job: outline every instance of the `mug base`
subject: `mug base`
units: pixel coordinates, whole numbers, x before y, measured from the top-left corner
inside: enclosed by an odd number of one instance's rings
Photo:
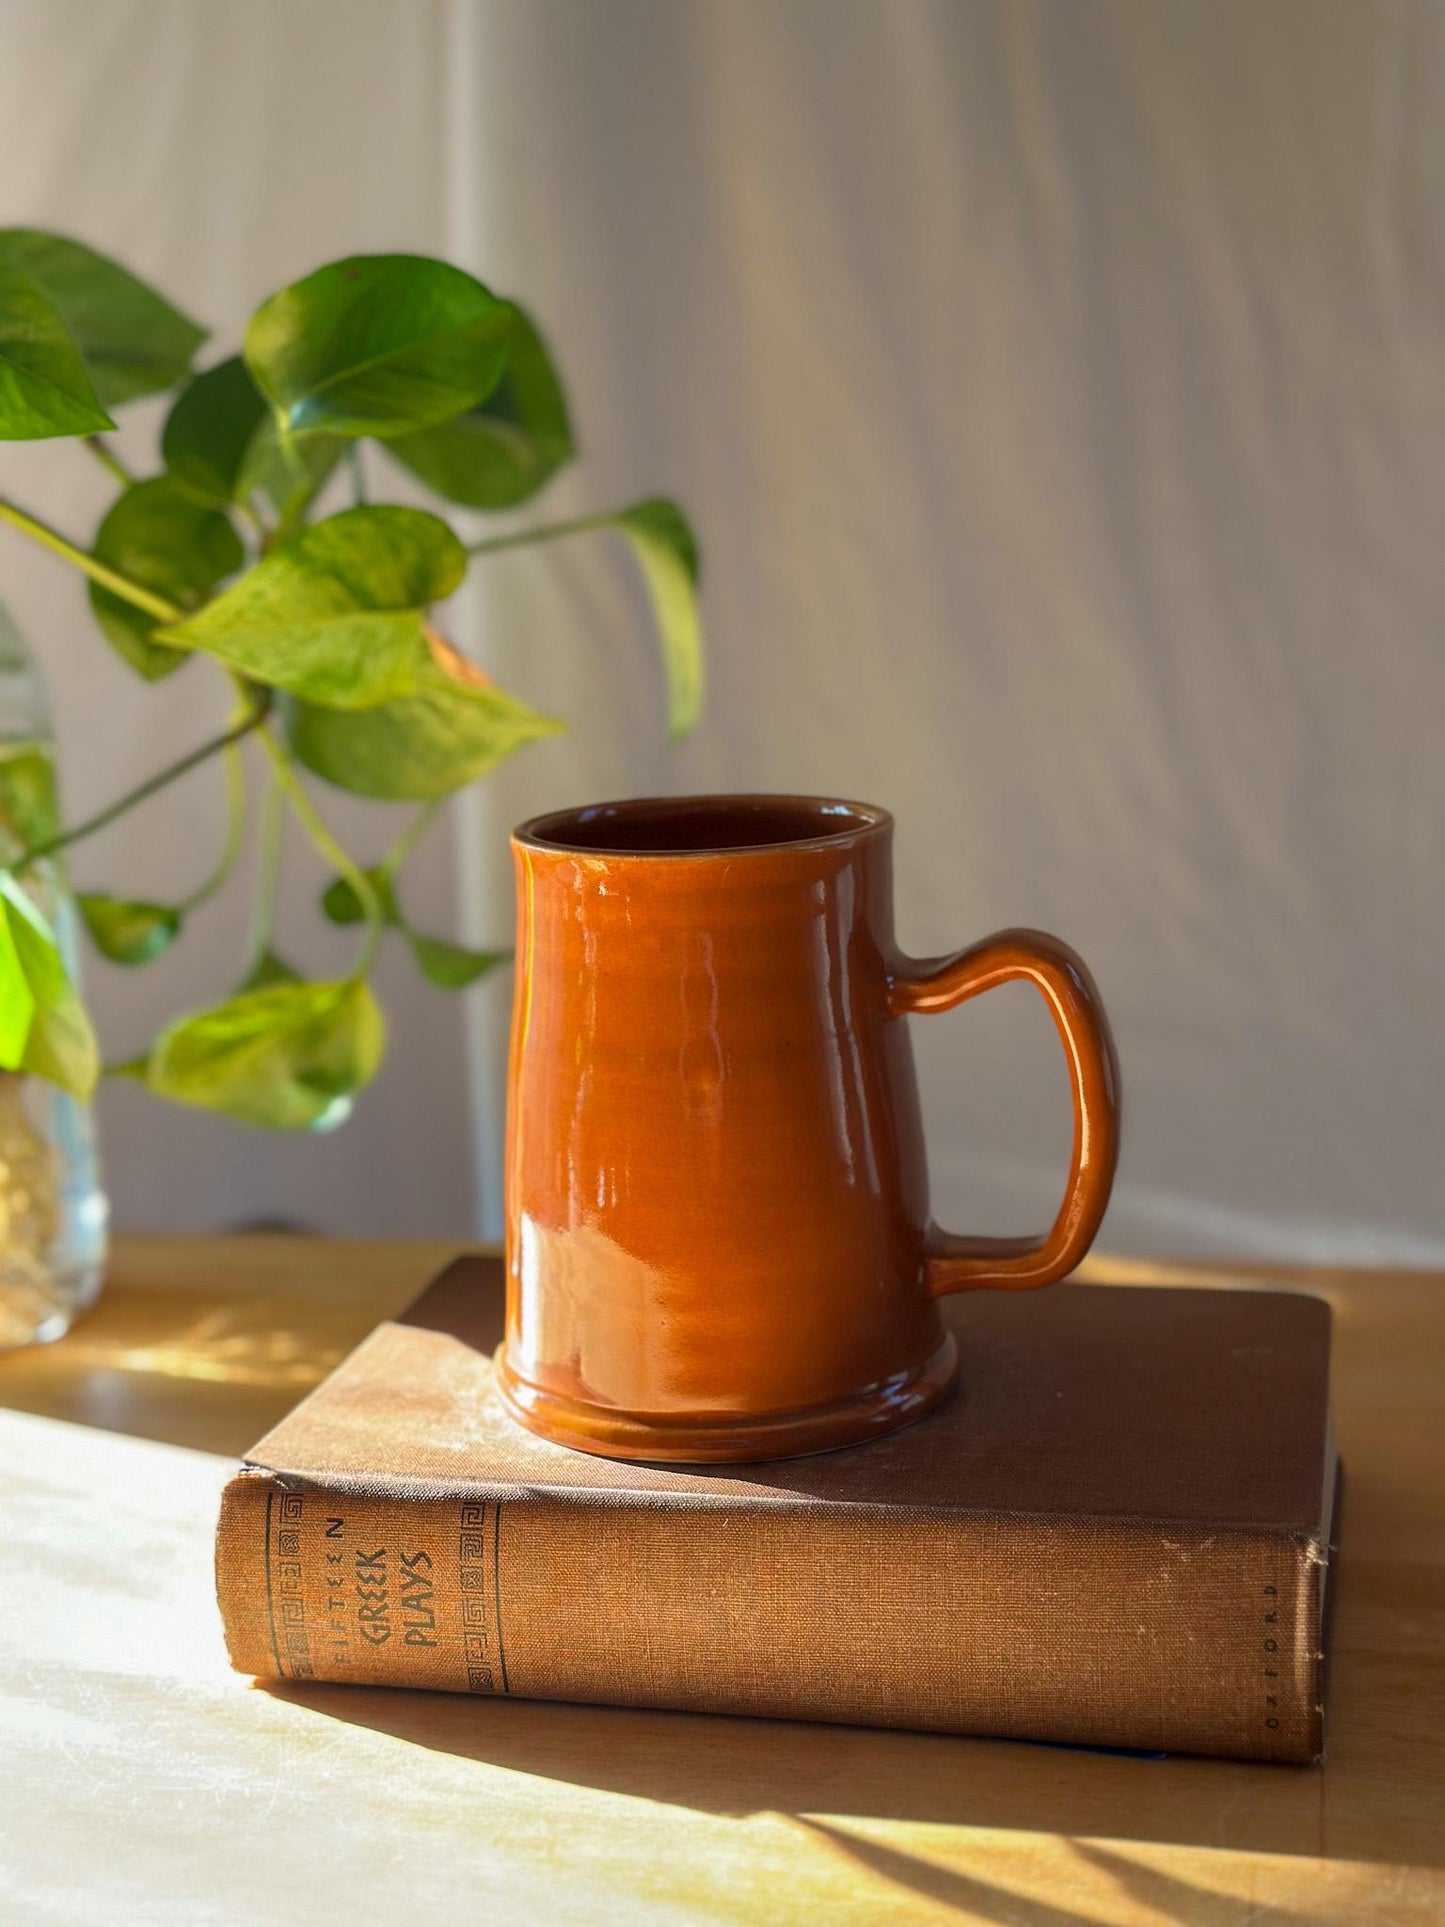
[[[670,1415],[633,1413],[548,1392],[513,1373],[503,1344],[495,1354],[495,1381],[509,1414],[533,1433],[566,1447],[618,1460],[655,1463],[728,1464],[805,1456],[865,1442],[910,1424],[937,1406],[954,1387],[959,1358],[953,1336],[949,1333],[923,1364],[836,1402],[782,1412]]]

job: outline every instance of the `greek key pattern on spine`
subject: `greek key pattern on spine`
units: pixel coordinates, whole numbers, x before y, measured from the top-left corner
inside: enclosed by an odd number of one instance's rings
[[[284,1491],[279,1494],[273,1576],[276,1622],[284,1655],[284,1675],[302,1680],[315,1677],[310,1647],[300,1553],[304,1503],[301,1493]]]
[[[459,1509],[458,1553],[464,1654],[468,1691],[488,1694],[509,1692],[501,1631],[499,1579],[499,1543],[500,1507],[483,1503],[461,1502]]]

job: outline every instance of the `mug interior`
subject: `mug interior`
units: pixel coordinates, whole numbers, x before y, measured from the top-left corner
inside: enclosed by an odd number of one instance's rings
[[[601,853],[656,855],[731,853],[837,839],[887,826],[888,813],[864,804],[824,798],[760,795],[636,799],[604,803],[535,818],[514,833],[521,841],[546,847]]]

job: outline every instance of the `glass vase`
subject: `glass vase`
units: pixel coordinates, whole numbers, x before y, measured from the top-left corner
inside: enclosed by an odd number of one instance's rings
[[[100,1293],[107,1249],[108,1204],[100,1184],[90,1108],[45,1081],[22,1072],[0,1071],[0,1349],[54,1340]],[[9,613],[0,604],[0,863],[10,863],[56,834],[59,820],[50,709],[43,678]],[[29,864],[21,876],[25,889],[50,924],[73,980],[77,973],[77,916],[62,860],[57,856]]]

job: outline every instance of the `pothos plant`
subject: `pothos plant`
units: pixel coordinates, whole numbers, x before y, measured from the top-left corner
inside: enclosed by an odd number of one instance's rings
[[[230,725],[85,822],[61,829],[42,785],[20,785],[7,804],[18,846],[0,871],[0,1069],[32,1073],[84,1098],[99,1074],[93,1031],[35,896],[35,868],[213,757],[226,765],[229,805],[226,843],[212,876],[181,900],[165,904],[88,891],[77,898],[91,938],[106,959],[134,968],[156,958],[180,935],[188,913],[226,881],[248,834],[244,739],[260,743],[270,774],[260,816],[252,949],[239,982],[209,1008],[179,1016],[142,1056],[114,1068],[162,1096],[272,1128],[317,1129],[339,1122],[381,1062],[385,1024],[368,976],[386,934],[403,939],[425,978],[447,990],[473,983],[504,957],[415,931],[404,914],[398,881],[403,862],[438,806],[513,751],[563,726],[500,688],[449,644],[430,612],[460,586],[473,557],[510,547],[610,529],[630,543],[652,598],[676,735],[696,720],[702,689],[696,543],[682,511],[666,499],[468,541],[436,513],[373,500],[375,457],[468,511],[512,510],[534,497],[575,452],[563,388],[540,333],[526,312],[453,264],[403,255],[353,257],[325,266],[264,302],[247,325],[242,353],[192,369],[206,332],[121,266],[71,239],[31,229],[0,230],[0,440],[71,437],[112,475],[119,491],[88,546],[0,498],[0,518],[84,572],[98,631],[141,678],[158,682],[202,658],[228,679],[235,701]],[[278,840],[289,813],[336,873],[321,902],[332,922],[358,925],[358,950],[348,975],[308,982],[281,960],[271,935]],[[370,864],[347,852],[325,821],[308,777],[363,797],[420,806],[397,842]],[[134,475],[105,437],[125,403],[173,390],[153,473]],[[318,511],[349,480],[352,506]]]

